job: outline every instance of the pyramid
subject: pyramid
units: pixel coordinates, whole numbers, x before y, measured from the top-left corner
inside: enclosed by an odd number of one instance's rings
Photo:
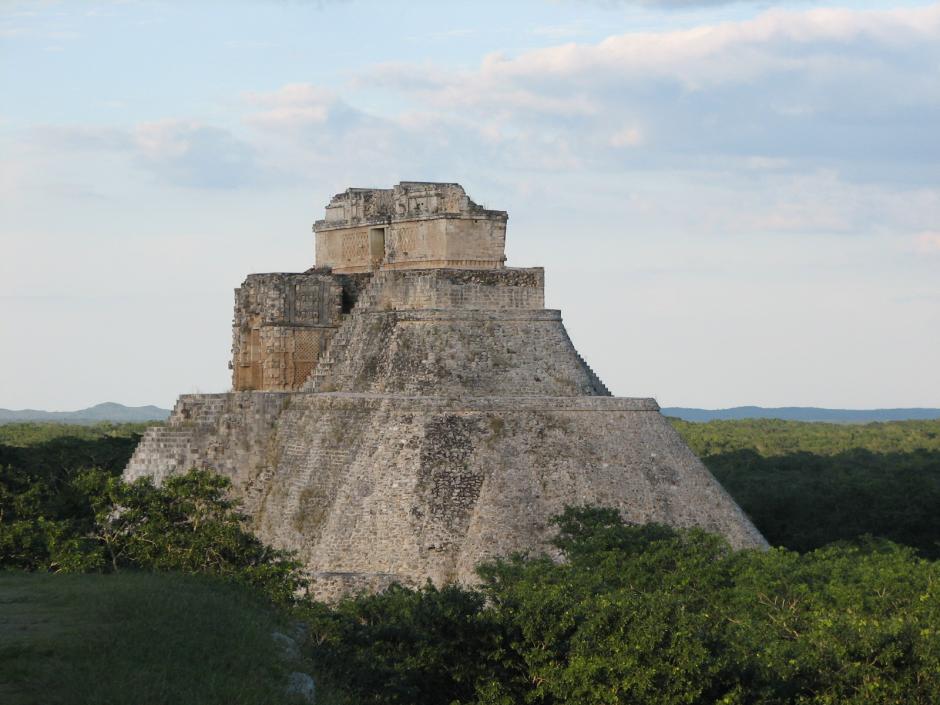
[[[478,562],[517,551],[547,551],[553,528],[549,520],[567,505],[615,506],[627,521],[700,528],[722,535],[736,548],[766,546],[763,537],[661,414],[654,399],[614,397],[574,348],[557,310],[544,309],[544,270],[505,267],[506,212],[483,209],[454,183],[403,182],[390,189],[349,189],[331,198],[324,219],[316,222],[316,266],[303,273],[252,274],[235,292],[231,393],[181,395],[166,426],[148,429],[123,475],[128,481],[146,475],[157,481],[198,466],[229,476],[257,534],[271,545],[297,551],[310,576],[314,595],[329,600],[360,590],[379,590],[391,584],[473,582]]]

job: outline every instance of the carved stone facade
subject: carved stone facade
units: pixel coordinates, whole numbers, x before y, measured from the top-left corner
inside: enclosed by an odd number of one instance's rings
[[[458,183],[402,182],[391,189],[365,189],[351,188],[333,197],[326,209],[325,219],[315,222],[317,267],[331,268],[334,273],[368,272],[383,269],[417,269],[438,268],[493,269],[503,267],[505,259],[506,212],[485,209],[471,201]]]
[[[237,291],[233,349],[233,393],[181,396],[166,426],[148,429],[124,473],[127,480],[147,475],[158,481],[198,465],[229,475],[259,537],[273,545],[297,551],[306,566],[315,596],[330,599],[361,589],[378,590],[395,581],[405,584],[473,582],[478,561],[515,551],[550,550],[551,518],[567,505],[595,504],[616,507],[628,521],[701,527],[724,536],[735,547],[766,546],[759,532],[662,416],[654,399],[614,398],[570,342],[559,311],[544,308],[544,270],[503,267],[505,212],[480,210],[457,185],[407,182],[388,190],[351,189],[334,198],[317,227],[318,263],[334,265],[300,274],[252,274]],[[408,222],[421,224],[440,241],[400,252],[387,240],[375,260],[363,260],[357,233],[379,224],[386,228]],[[452,221],[474,233],[457,259],[449,259],[463,231],[445,225]],[[347,235],[355,246],[343,255]],[[457,260],[471,265],[442,267]]]
[[[343,286],[333,277],[323,274],[252,274],[235,292],[235,315],[233,325],[233,355],[231,364],[234,390],[290,391],[299,388],[310,375],[323,350],[341,322]]]

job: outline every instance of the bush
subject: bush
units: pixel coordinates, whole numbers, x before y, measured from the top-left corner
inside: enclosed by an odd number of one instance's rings
[[[79,478],[91,467],[108,476],[118,476],[128,461],[139,439],[136,426],[71,427],[48,424],[15,424],[0,427],[0,436],[6,443],[0,445],[0,566],[28,570],[77,571],[98,569],[103,560],[94,542],[87,537],[94,525],[94,511],[91,498],[79,483]]]
[[[411,590],[395,585],[382,593],[345,599],[333,608],[310,604],[303,613],[311,627],[315,660],[323,670],[361,703],[397,703],[415,705],[472,701],[477,683],[493,671],[491,659],[499,651],[500,633],[493,613],[485,608],[483,595],[477,591],[455,586],[438,589],[429,584],[419,590]]]
[[[215,574],[255,587],[277,602],[289,603],[306,584],[293,555],[267,547],[246,529],[245,518],[229,494],[229,480],[200,469],[168,479],[159,489],[146,479],[127,484],[119,477],[140,437],[138,425],[81,427],[49,424],[20,424],[0,427],[0,485],[0,567],[51,572],[111,572],[123,569]]]
[[[821,705],[932,704],[940,701],[940,564],[918,558],[911,549],[882,541],[833,546],[803,555],[786,550],[732,552],[721,539],[699,531],[625,525],[614,510],[577,508],[556,518],[560,530],[556,543],[566,560],[517,556],[482,565],[480,589],[408,590],[397,586],[383,595],[353,597],[332,609],[319,605],[313,618],[314,658],[329,667],[331,675],[363,703],[583,704],[640,703],[658,705]]]
[[[194,469],[185,474],[168,478],[159,489],[146,477],[127,483],[99,472],[86,472],[77,482],[91,498],[95,511],[94,538],[112,570],[128,567],[147,570],[206,574],[224,576],[259,589],[276,602],[289,603],[306,584],[297,562],[291,553],[269,548],[245,528],[247,517],[238,510],[238,503],[229,498],[230,483],[228,479],[205,470]]]

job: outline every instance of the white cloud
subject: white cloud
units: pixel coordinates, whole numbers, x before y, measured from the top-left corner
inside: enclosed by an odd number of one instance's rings
[[[89,126],[42,126],[33,130],[36,149],[40,151],[65,150],[72,153],[97,152],[123,156],[140,169],[176,186],[202,188],[225,189],[260,183],[270,176],[258,159],[255,148],[226,129],[188,120],[166,119],[141,123],[130,129]]]
[[[934,137],[940,116],[940,3],[928,7],[872,11],[843,9],[769,10],[750,20],[706,24],[676,31],[630,32],[592,43],[569,43],[510,55],[499,53],[488,54],[474,70],[453,70],[433,65],[393,63],[374,66],[359,74],[359,87],[377,87],[397,93],[411,115],[425,111],[460,140],[501,141],[506,162],[524,167],[524,158],[546,149],[569,150],[582,168],[699,168],[706,159],[712,167],[748,159],[795,170],[836,169],[846,177],[867,180],[939,181],[940,142]]]
[[[190,140],[192,134],[200,128],[199,124],[170,120],[140,124],[134,131],[135,141],[142,157],[163,162],[184,157],[191,147]]]
[[[243,97],[248,103],[259,106],[271,108],[294,107],[335,101],[335,93],[306,83],[286,84],[274,92],[246,92]]]
[[[516,57],[495,52],[484,59],[478,71],[453,77],[452,83],[470,84],[475,91],[516,82],[575,81],[592,85],[607,81],[648,80],[653,77],[669,77],[690,88],[747,80],[774,70],[793,70],[808,66],[820,56],[831,59],[841,45],[863,42],[909,49],[912,42],[935,42],[940,36],[940,4],[929,7],[897,10],[859,11],[844,9],[817,9],[806,11],[771,10],[749,20],[698,26],[690,29],[655,32],[633,32],[611,36],[596,44],[567,44],[524,52]]]
[[[924,254],[940,254],[940,231],[928,231],[918,234],[915,238],[915,248],[917,252]]]
[[[474,69],[456,70],[427,64],[383,63],[362,71],[353,87],[359,91],[379,87],[397,98],[398,110],[375,115],[355,108],[344,95],[308,84],[291,84],[271,92],[246,94],[247,122],[272,147],[263,150],[298,175],[321,166],[357,174],[357,163],[392,174],[451,179],[469,171],[500,172],[507,183],[537,175],[583,174],[585,179],[643,179],[663,183],[674,173],[678,191],[698,182],[715,186],[690,197],[689,218],[675,220],[674,227],[720,233],[857,233],[912,232],[929,226],[940,214],[940,150],[935,125],[940,118],[940,82],[930,67],[940,65],[940,6],[886,11],[820,10],[768,11],[750,20],[712,24],[676,31],[626,33],[591,44],[570,43],[515,55],[489,54]],[[650,221],[669,222],[676,198],[650,195]]]
[[[485,58],[478,72],[456,77],[462,84],[470,79],[476,89],[519,81],[575,80],[596,84],[602,81],[669,77],[690,88],[747,80],[775,69],[794,70],[814,58],[814,47],[829,55],[836,45],[862,41],[901,47],[910,42],[935,41],[940,33],[940,5],[923,8],[883,11],[856,11],[845,9],[817,9],[800,12],[780,10],[768,11],[751,20],[720,23],[673,31],[653,32],[633,32],[609,37],[596,44],[568,44],[529,51],[516,56],[494,53]],[[802,51],[793,51],[794,46],[802,47]]]
[[[618,131],[611,136],[609,142],[611,146],[616,148],[633,147],[640,145],[643,141],[642,132],[636,127],[629,127]]]
[[[176,185],[204,188],[235,188],[260,182],[262,174],[253,148],[226,130],[189,121],[166,120],[138,125],[134,130],[135,158],[145,168]]]
[[[248,92],[244,97],[248,104],[262,109],[248,116],[247,121],[251,125],[265,129],[300,129],[315,125],[321,125],[327,121],[332,111],[342,107],[333,92],[325,90],[309,84],[288,84],[277,90],[269,93]]]
[[[741,229],[778,232],[849,232],[874,228],[874,222],[852,217],[853,192],[867,192],[866,183],[901,183],[901,201],[920,202],[925,192],[935,199],[940,181],[940,143],[934,138],[940,113],[940,82],[930,67],[940,65],[940,6],[886,11],[820,10],[765,12],[750,20],[712,24],[674,31],[625,33],[592,44],[569,43],[514,55],[490,54],[473,70],[455,70],[426,64],[384,63],[363,71],[352,88],[357,91],[379,87],[390,93],[397,108],[374,114],[357,108],[348,95],[304,82],[241,95],[243,130],[234,131],[196,121],[178,120],[145,123],[132,130],[67,128],[57,137],[73,148],[123,151],[145,170],[179,186],[228,188],[263,181],[276,171],[306,182],[317,170],[334,174],[383,173],[413,178],[448,178],[480,169],[496,173],[695,174],[714,182],[743,178],[765,185],[776,198],[757,209],[743,204],[709,207],[717,221]],[[873,198],[906,223],[904,232],[925,227],[924,217],[910,219],[886,193],[876,189]],[[826,204],[814,188],[837,190],[839,201]],[[921,214],[937,213],[931,204]],[[864,202],[856,211],[870,212]]]

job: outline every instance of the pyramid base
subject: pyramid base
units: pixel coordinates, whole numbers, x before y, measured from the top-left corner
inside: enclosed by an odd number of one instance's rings
[[[554,529],[549,520],[569,505],[615,506],[629,523],[657,522],[679,527],[698,527],[725,537],[734,548],[765,547],[762,536],[660,413],[654,400],[606,397],[485,397],[456,399],[339,393],[286,393],[242,392],[181,397],[167,426],[148,430],[125,473],[126,480],[146,475],[158,480],[195,466],[209,467],[230,477],[261,539],[273,545],[297,551],[313,579],[313,592],[318,598],[333,599],[350,592],[380,589],[393,582],[419,586],[429,579],[439,585],[453,581],[473,583],[478,562],[517,551],[546,551]]]

